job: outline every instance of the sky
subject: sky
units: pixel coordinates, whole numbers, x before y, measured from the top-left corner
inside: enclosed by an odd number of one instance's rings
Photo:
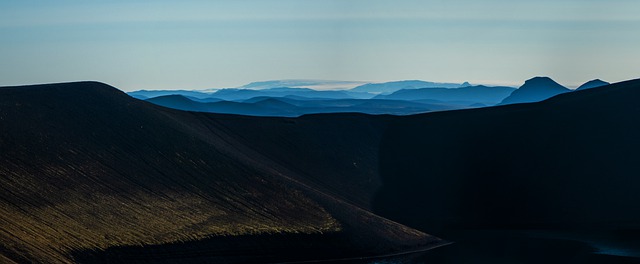
[[[317,79],[374,82],[411,79],[446,82],[519,85],[533,76],[548,76],[565,85],[574,87],[591,79],[598,78],[611,82],[640,78],[640,0],[542,0],[532,1],[510,0],[244,0],[192,1],[42,1],[22,0],[18,1],[0,1],[0,86],[85,80],[103,81],[125,91],[145,89],[203,89],[241,86],[249,82],[284,79]]]

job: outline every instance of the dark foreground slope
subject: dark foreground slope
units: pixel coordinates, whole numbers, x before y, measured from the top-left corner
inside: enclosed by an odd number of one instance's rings
[[[428,252],[420,263],[640,263],[640,217],[635,205],[640,198],[640,182],[635,152],[640,146],[636,135],[640,134],[640,109],[634,103],[640,95],[640,81],[631,81],[587,91],[562,95],[540,103],[521,104],[483,109],[456,111],[402,117],[355,115],[312,115],[280,122],[245,117],[217,119],[222,125],[257,151],[287,166],[305,180],[353,203],[399,222],[453,241],[453,245]],[[263,133],[242,133],[252,129],[260,129]]]
[[[460,262],[473,263],[494,246],[500,258],[506,249],[521,253],[512,241],[492,231],[455,233],[447,231],[458,228],[559,228],[565,230],[617,229],[624,241],[639,241],[640,213],[635,209],[640,182],[636,151],[640,148],[640,108],[635,103],[640,95],[640,81],[631,81],[557,96],[544,102],[400,117],[347,114],[303,116],[299,118],[263,118],[173,111],[133,99],[103,84],[80,83],[0,89],[0,252],[0,260],[59,262],[81,261],[132,262],[241,262],[302,260],[390,253],[436,245],[440,240],[371,214],[370,210],[404,224],[459,241],[453,248],[471,236],[478,241]],[[549,263],[549,254],[556,263],[569,263],[553,253],[566,250],[594,253],[592,246],[535,237],[538,241],[522,256]],[[449,263],[450,259],[438,255],[429,261]]]
[[[636,102],[640,97],[640,80],[635,80],[557,96],[539,103],[521,104],[481,109],[455,111],[396,118],[384,136],[380,148],[380,171],[383,187],[376,199],[374,206],[381,215],[422,230],[439,234],[449,228],[567,228],[640,229],[640,211],[636,208],[640,197],[640,164],[637,159],[640,146],[640,107]]]
[[[333,188],[329,185],[340,180],[315,180],[279,158],[270,158],[244,138],[260,137],[263,127],[254,126],[238,131],[230,130],[224,123],[246,118],[175,111],[133,99],[109,86],[93,82],[0,88],[0,256],[0,260],[20,262],[141,262],[265,262],[348,257],[385,254],[440,245],[441,240],[379,217],[363,209],[372,194],[365,198],[341,192],[357,188],[357,181],[345,180],[351,187]],[[296,124],[296,119],[254,119],[257,124],[264,123],[266,127]],[[314,135],[287,144],[303,144],[305,139],[322,136]],[[315,133],[304,126],[298,129],[299,133]],[[335,117],[336,122],[345,119],[352,117]],[[344,175],[324,175],[329,178]]]

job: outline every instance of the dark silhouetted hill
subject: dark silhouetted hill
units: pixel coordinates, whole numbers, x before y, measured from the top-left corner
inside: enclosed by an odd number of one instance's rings
[[[534,77],[534,78],[527,80],[521,87],[514,91],[499,104],[508,104],[521,103],[536,102],[544,100],[562,93],[570,92],[570,90],[547,77]]]
[[[603,81],[599,79],[594,79],[583,84],[576,89],[576,91],[581,90],[599,87],[602,86],[609,85],[610,83]]]
[[[104,263],[159,262],[168,263],[199,262],[232,263],[293,261],[378,255],[439,245],[441,241],[423,233],[376,216],[367,210],[372,198],[377,177],[371,171],[375,145],[371,141],[381,136],[380,122],[366,116],[317,117],[327,121],[315,122],[315,117],[297,119],[230,116],[172,110],[134,99],[105,84],[93,82],[71,83],[0,88],[0,224],[0,259],[21,262],[67,263],[71,262]],[[328,160],[327,168],[314,171],[299,166],[310,163],[307,155]],[[287,144],[274,150],[261,149],[264,136],[270,137],[267,144]],[[356,131],[363,131],[369,125],[375,133],[354,138]],[[302,153],[279,153],[292,147],[302,149]],[[349,141],[336,139],[346,130]],[[314,151],[311,147],[320,143],[324,147]],[[339,140],[337,147],[328,143]]]
[[[454,102],[459,103],[464,102],[468,105],[475,104],[493,105],[500,102],[517,89],[510,87],[490,87],[479,85],[481,86],[468,86],[461,88],[433,88],[411,89],[406,89],[400,90],[388,95],[380,95],[374,98],[384,99],[403,100],[435,100],[443,102]]]
[[[633,209],[640,196],[640,179],[637,175],[640,170],[635,154],[640,147],[640,108],[636,103],[640,95],[640,80],[634,80],[573,93],[566,93],[538,103],[513,105],[400,117],[393,120],[383,138],[380,149],[380,170],[382,186],[375,203],[376,212],[404,224],[441,235],[449,228],[521,228],[550,228],[623,230],[640,228],[640,212]]]

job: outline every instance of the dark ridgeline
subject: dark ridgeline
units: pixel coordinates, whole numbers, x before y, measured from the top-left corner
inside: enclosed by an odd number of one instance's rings
[[[559,84],[548,77],[535,77],[528,80],[520,87],[514,91],[499,104],[503,105],[508,104],[523,103],[536,102],[544,100],[562,93],[571,92],[571,90]]]
[[[635,103],[640,95],[640,80],[635,80],[557,96],[544,102],[435,113],[401,117],[354,114],[310,115],[294,118],[268,118],[175,111],[133,99],[101,83],[77,83],[0,89],[0,147],[1,202],[0,256],[18,260],[67,261],[71,251],[79,261],[189,261],[246,262],[295,260],[385,253],[442,243],[433,237],[379,217],[371,212],[426,232],[448,235],[451,228],[575,228],[628,230],[640,228],[640,213],[635,209],[640,181],[635,153],[640,145],[640,108]],[[554,250],[555,245],[534,248],[537,259]],[[480,241],[503,240],[479,233]],[[570,243],[561,247],[593,251]],[[233,236],[205,236],[216,232]],[[162,244],[157,246],[134,247],[139,244]],[[263,231],[279,235],[255,235]]]
[[[359,148],[352,142],[332,149],[328,136],[340,134],[340,129],[352,131],[350,137],[365,125],[376,127],[378,122],[367,116],[337,116],[324,124],[345,124],[343,128],[328,132],[317,127],[313,117],[297,119],[275,119],[205,114],[172,110],[134,99],[110,86],[94,82],[71,83],[0,88],[0,224],[0,261],[62,263],[74,261],[85,262],[213,262],[222,263],[269,262],[367,256],[428,248],[443,243],[439,239],[374,215],[367,210],[379,181],[369,173],[371,157],[364,154],[357,170],[353,158],[360,150],[372,154],[373,140],[379,140],[380,130],[369,136],[360,138]],[[300,142],[273,139],[274,143],[304,147],[304,152],[289,160],[270,157],[255,142],[247,141],[251,136],[260,139],[263,134],[280,137],[285,134],[263,131],[270,127],[298,127],[290,132],[299,135]],[[313,155],[314,138],[325,138],[324,153],[338,159],[350,153],[349,163],[316,165],[334,167],[345,172],[335,175],[319,175],[330,170],[306,171],[314,166],[305,168],[287,163],[305,159],[304,154]],[[361,172],[352,178],[339,179],[353,171]],[[236,124],[237,132],[227,123]],[[367,185],[358,191],[360,184]]]

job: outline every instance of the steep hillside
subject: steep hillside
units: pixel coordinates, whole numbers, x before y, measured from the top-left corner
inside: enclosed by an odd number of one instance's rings
[[[341,191],[317,181],[304,181],[312,177],[299,175],[278,159],[265,156],[223,124],[237,117],[175,111],[133,99],[110,86],[93,82],[73,83],[0,88],[0,227],[0,257],[20,262],[46,262],[101,261],[122,262],[157,261],[159,256],[168,261],[180,262],[197,254],[202,262],[238,262],[282,261],[384,254],[410,249],[433,247],[441,242],[436,238],[376,216],[338,197],[351,197],[345,194],[324,191]],[[295,119],[256,119],[268,126],[287,125]],[[253,247],[240,247],[226,241],[234,236]],[[260,127],[255,127],[240,132],[246,135],[261,135]],[[150,245],[164,246],[160,252]],[[367,199],[355,197],[356,202]]]

